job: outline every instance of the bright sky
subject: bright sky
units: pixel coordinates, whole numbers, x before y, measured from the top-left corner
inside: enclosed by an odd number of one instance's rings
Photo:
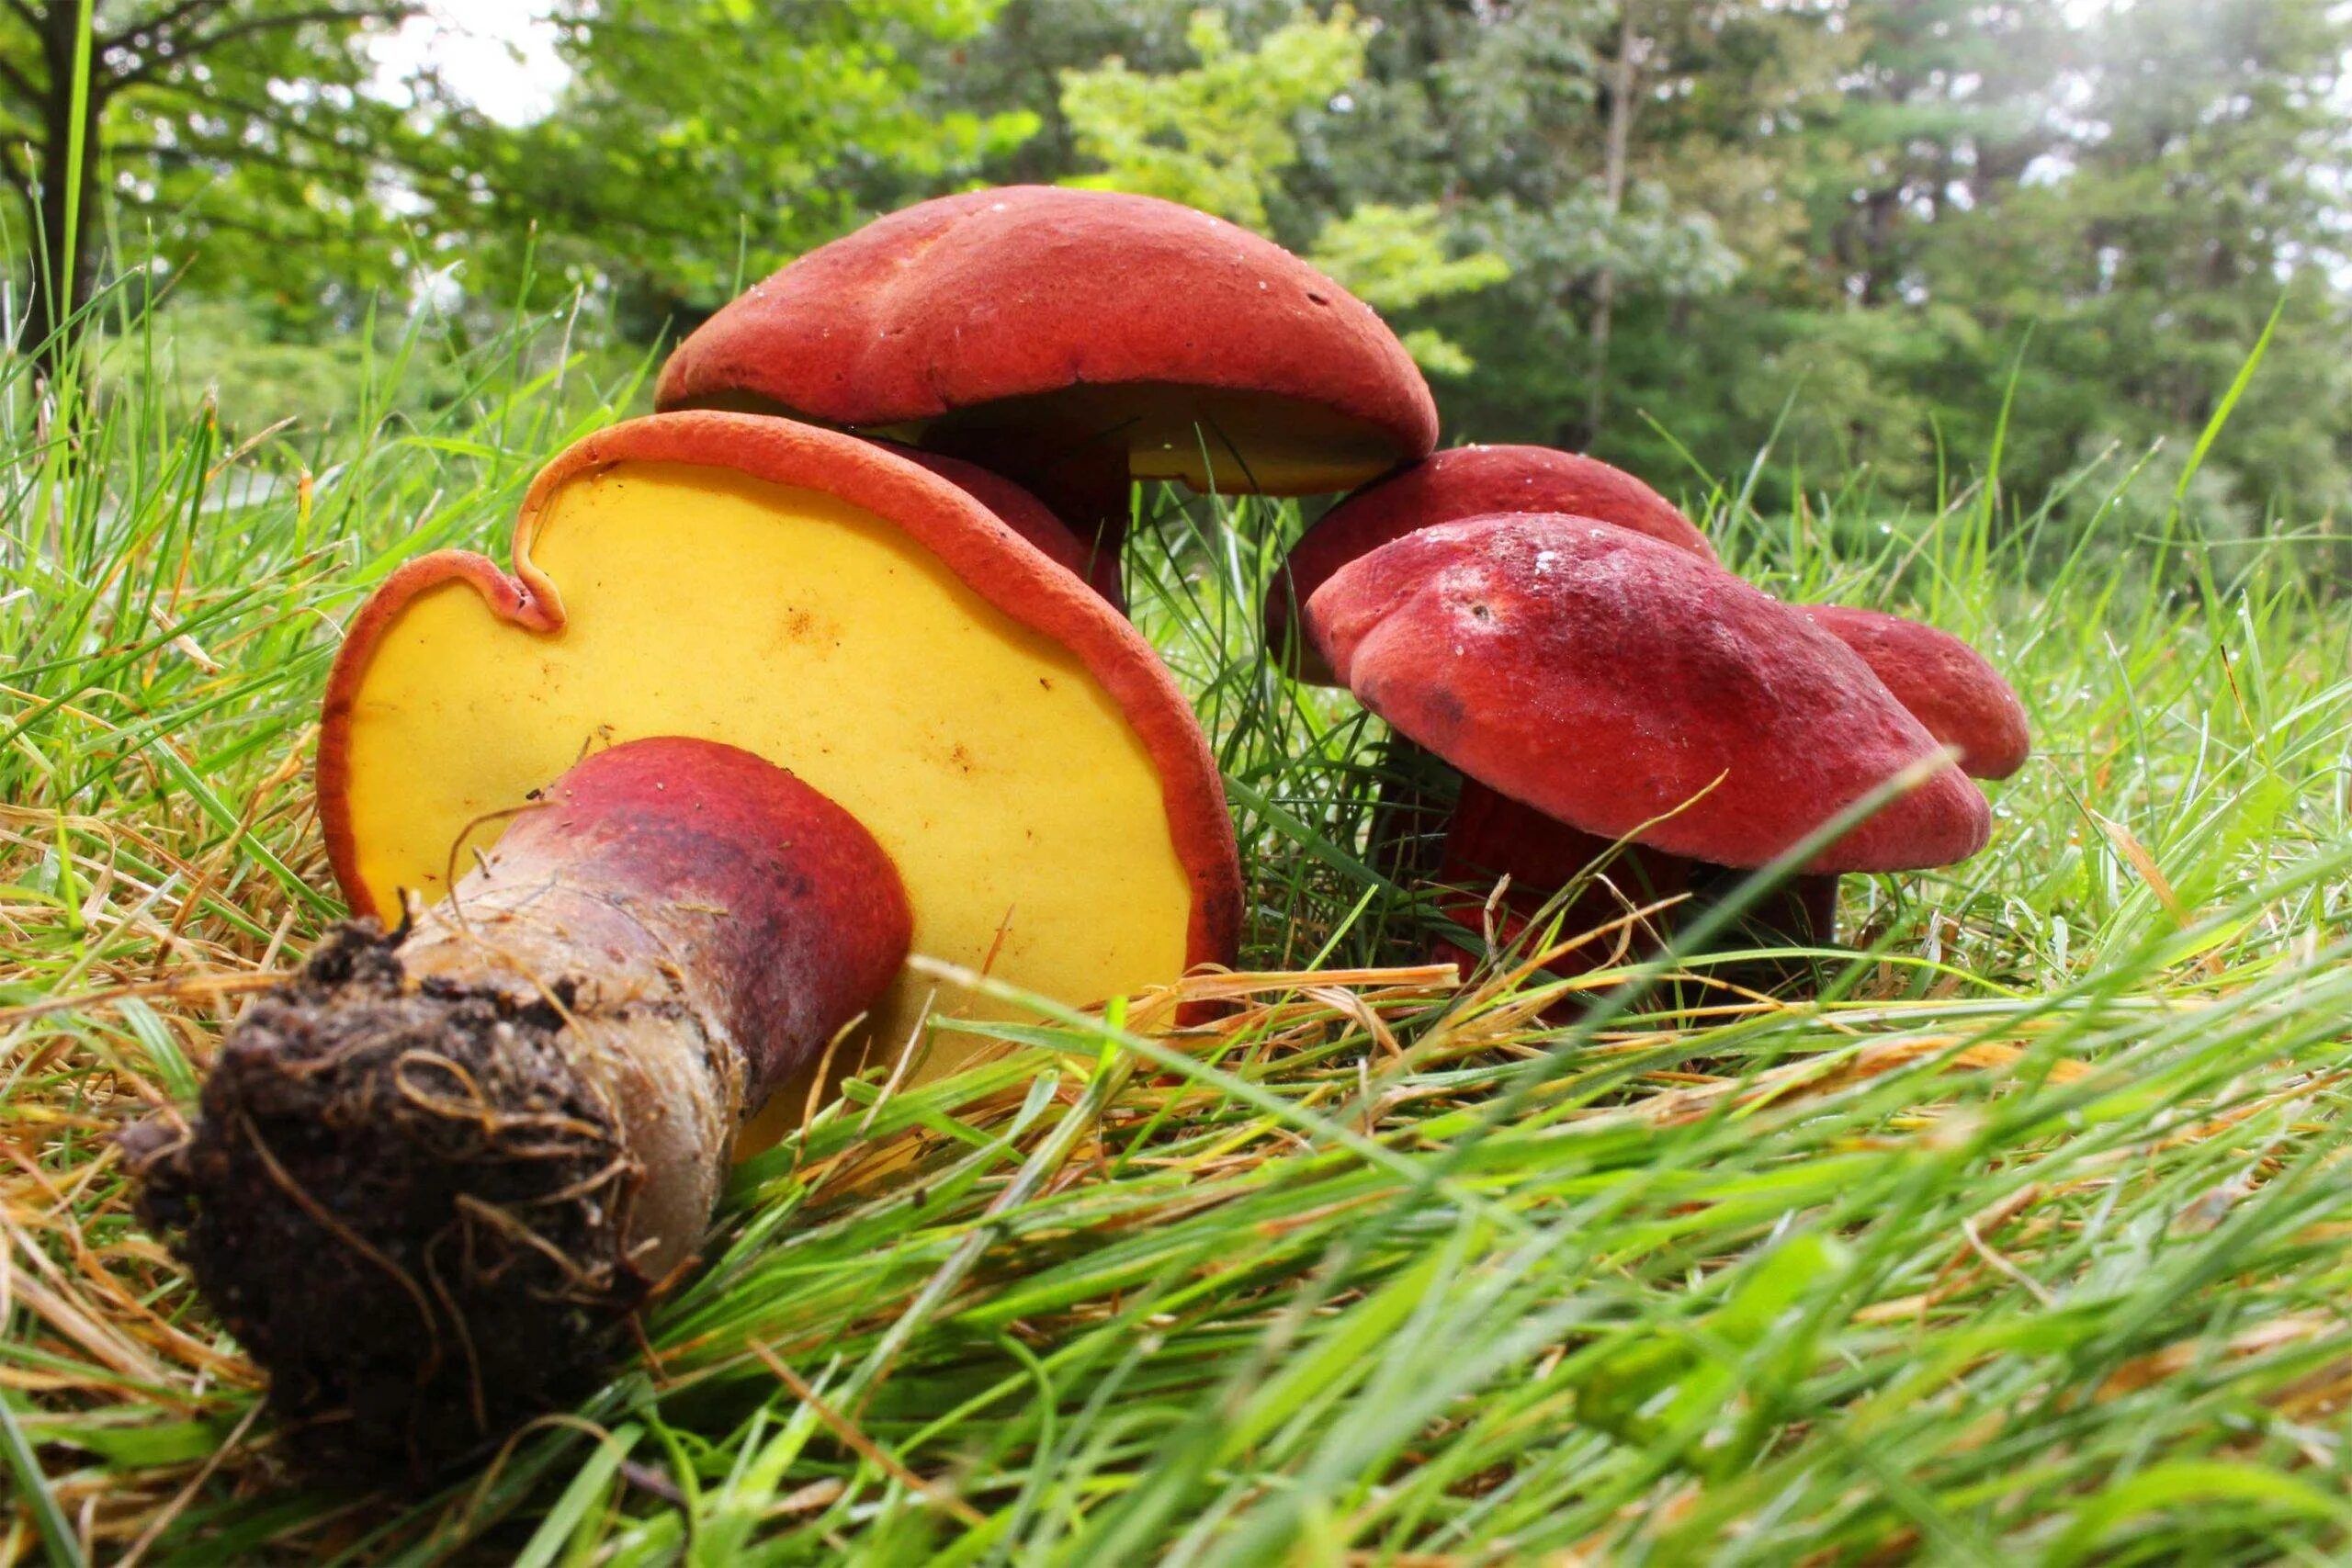
[[[373,53],[387,79],[396,80],[422,64],[436,65],[453,88],[493,118],[509,124],[521,124],[548,112],[569,72],[556,53],[554,29],[546,19],[550,0],[430,0],[424,15],[412,18],[395,34],[374,46]]]

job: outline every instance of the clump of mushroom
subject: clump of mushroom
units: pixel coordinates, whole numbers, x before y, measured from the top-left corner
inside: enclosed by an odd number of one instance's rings
[[[870,443],[770,418],[711,412],[656,416],[590,436],[539,476],[517,521],[512,577],[482,557],[443,551],[397,571],[356,618],[329,682],[319,794],[332,864],[361,923],[330,938],[302,977],[256,1007],[231,1035],[192,1127],[152,1124],[131,1139],[150,1214],[179,1239],[204,1293],[270,1373],[276,1403],[296,1417],[345,1412],[344,1450],[420,1467],[493,1436],[599,1369],[628,1311],[695,1254],[744,1116],[834,1051],[903,1050],[927,1009],[972,1012],[982,1001],[907,975],[910,949],[1080,1005],[1162,984],[1233,952],[1239,880],[1218,777],[1192,712],[1149,649],[1080,581],[955,485]]]
[[[1587,457],[1529,446],[1469,446],[1406,466],[1336,504],[1297,541],[1267,598],[1267,645],[1305,681],[1348,684],[1403,738],[1392,746],[1372,852],[1383,869],[1464,891],[1442,901],[1448,914],[1476,928],[1486,890],[1510,877],[1497,939],[1517,942],[1529,918],[1564,889],[1581,889],[1558,914],[1562,931],[1596,933],[1552,965],[1570,974],[1636,945],[1655,945],[1674,920],[1673,905],[1709,903],[1940,741],[1957,747],[1967,773],[2000,778],[2020,766],[2030,746],[2021,706],[1979,654],[1948,634],[1878,612],[1782,606],[1723,570],[1706,537],[1667,499],[1629,474]],[[1894,839],[1865,853],[1852,833],[1746,911],[1747,929],[1777,943],[1832,942],[1839,871],[1920,869],[1971,854],[1982,838],[1983,798],[1951,773],[1875,819]],[[1515,729],[1521,750],[1466,761],[1441,710],[1396,714],[1398,653],[1374,661],[1373,689],[1332,661],[1328,641],[1361,613],[1367,571],[1401,571],[1408,559],[1436,585],[1434,605],[1478,583],[1485,597],[1455,626],[1425,605],[1416,660],[1468,712]],[[1432,857],[1400,817],[1440,819],[1443,840]],[[1507,542],[1525,543],[1533,531],[1549,540],[1513,570]],[[1733,831],[1777,810],[1781,827],[1759,840]],[[1442,782],[1430,764],[1459,773],[1459,796],[1447,811]],[[1589,769],[1582,793],[1564,796],[1566,769]],[[1701,656],[1720,662],[1704,679],[1687,670]]]
[[[1305,630],[1339,681],[1397,730],[1462,772],[1462,794],[1445,845],[1445,872],[1487,886],[1508,874],[1519,920],[1621,842],[1639,849],[1615,894],[1621,908],[1644,908],[1689,887],[1694,865],[1758,868],[1772,862],[1868,794],[1936,757],[1939,744],[1839,639],[1694,552],[1595,519],[1533,514],[1476,518],[1419,529],[1380,546],[1329,574],[1304,606]],[[1951,863],[1981,849],[1990,826],[1987,802],[1956,768],[1945,766],[1815,853],[1807,872],[1898,871]],[[1554,965],[1572,971],[1607,957],[1611,946],[1597,940]]]
[[[1180,479],[1200,491],[1303,495],[1363,486],[1300,540],[1268,605],[1268,638],[1308,679],[1343,683],[1407,740],[1408,759],[1460,775],[1436,874],[1467,924],[1507,876],[1500,941],[1568,887],[1567,931],[1624,928],[1773,860],[1894,777],[1924,781],[1822,849],[1765,919],[1806,940],[1828,940],[1838,874],[1948,864],[1984,843],[1987,803],[1938,744],[1986,777],[2015,770],[2029,744],[2016,697],[1964,643],[1894,616],[1782,605],[1725,572],[1700,530],[1648,486],[1594,459],[1524,446],[1431,453],[1438,424],[1427,385],[1379,317],[1300,259],[1228,223],[1160,200],[1100,192],[1015,187],[924,202],[800,258],[714,316],[664,367],[656,414],[585,439],[538,476],[516,521],[511,575],[479,554],[437,552],[396,571],[355,618],[328,684],[317,781],[329,860],[356,916],[232,1031],[193,1123],[164,1116],[125,1134],[144,1203],[294,1418],[342,1416],[322,1453],[422,1469],[490,1439],[599,1372],[628,1313],[695,1258],[731,1152],[761,1106],[804,1104],[825,1073],[911,1048],[930,1011],[989,1011],[985,998],[910,975],[913,953],[1076,1005],[1134,993],[1234,955],[1241,886],[1219,775],[1190,706],[1116,606],[1135,479]],[[1574,969],[1623,949],[1603,933],[1554,962]]]

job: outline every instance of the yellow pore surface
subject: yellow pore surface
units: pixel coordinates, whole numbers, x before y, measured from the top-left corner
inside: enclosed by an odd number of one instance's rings
[[[500,620],[463,581],[422,592],[386,632],[352,707],[350,811],[359,873],[378,908],[391,910],[402,887],[438,898],[455,852],[461,873],[500,830],[482,818],[516,806],[594,748],[656,735],[685,735],[731,743],[784,765],[856,816],[897,863],[914,910],[913,949],[1078,1006],[1173,979],[1184,970],[1192,891],[1171,840],[1158,771],[1119,708],[1068,649],[1003,615],[887,521],[827,495],[687,464],[626,464],[572,482],[548,502],[530,556],[558,588],[567,624],[549,637]],[[844,1043],[842,1057],[902,1050],[934,983],[909,974],[876,1008],[865,1039]],[[972,1016],[990,1010],[974,995],[941,992],[937,1010]],[[956,1036],[941,1036],[933,1058],[947,1059]]]

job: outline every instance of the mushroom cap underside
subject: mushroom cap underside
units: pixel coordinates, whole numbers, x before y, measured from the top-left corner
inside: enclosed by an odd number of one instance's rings
[[[1149,647],[1085,586],[954,485],[867,442],[771,418],[697,412],[635,421],[590,436],[551,463],[530,490],[516,526],[512,577],[481,556],[442,551],[398,570],[356,616],[331,678],[318,773],[330,860],[356,911],[390,914],[404,891],[437,898],[508,818],[588,750],[640,737],[672,734],[726,742],[789,769],[857,818],[898,866],[915,915],[915,950],[1076,1005],[1175,980],[1191,964],[1230,960],[1238,915],[1238,871],[1218,775],[1191,709]],[[871,1037],[896,1049],[914,1026],[929,990],[909,979],[876,1011]],[[944,1011],[980,1004],[947,996]]]

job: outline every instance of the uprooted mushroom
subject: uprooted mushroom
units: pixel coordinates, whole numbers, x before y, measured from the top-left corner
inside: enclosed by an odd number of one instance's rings
[[[1442,879],[1484,887],[1512,879],[1498,940],[1515,940],[1531,916],[1578,875],[1608,868],[1563,919],[1570,938],[1651,908],[1690,887],[1694,866],[1763,867],[1874,790],[1938,755],[1939,743],[1842,640],[1690,550],[1589,518],[1531,514],[1478,518],[1421,528],[1379,546],[1335,570],[1306,600],[1304,629],[1338,679],[1396,729],[1462,772],[1461,796],[1447,838]],[[1963,859],[1984,845],[1990,823],[1985,797],[1957,768],[1946,765],[1819,851],[1804,869],[1815,874],[1933,867]],[[1571,974],[1621,950],[1603,933],[1556,955],[1552,967]],[[1456,917],[1476,915],[1476,894],[1452,901]],[[1607,864],[1623,843],[1626,864]]]
[[[494,1435],[600,1368],[627,1314],[695,1255],[744,1115],[833,1052],[904,1050],[927,1008],[973,1011],[979,999],[909,976],[910,948],[1077,1005],[1134,992],[1232,953],[1239,881],[1218,777],[1193,714],[1149,649],[1084,585],[954,485],[867,442],[775,419],[707,412],[654,416],[589,437],[539,476],[516,524],[512,577],[481,556],[444,551],[397,571],[356,618],[332,675],[321,748],[320,806],[334,872],[362,922],[335,931],[300,976],[254,1007],[226,1042],[193,1122],[152,1122],[130,1139],[149,1215],[170,1231],[214,1308],[271,1375],[273,1401],[292,1418],[335,1416],[336,1452],[421,1467]]]
[[[1433,448],[1438,419],[1428,387],[1404,347],[1371,309],[1296,255],[1226,220],[1163,199],[1102,191],[1020,186],[944,197],[899,211],[799,258],[729,304],[680,344],[661,374],[658,406],[764,411],[897,439],[967,459],[1017,479],[1058,512],[1090,549],[1089,575],[1107,601],[1124,604],[1121,556],[1135,479],[1180,479],[1200,492],[1310,495],[1343,491]]]

